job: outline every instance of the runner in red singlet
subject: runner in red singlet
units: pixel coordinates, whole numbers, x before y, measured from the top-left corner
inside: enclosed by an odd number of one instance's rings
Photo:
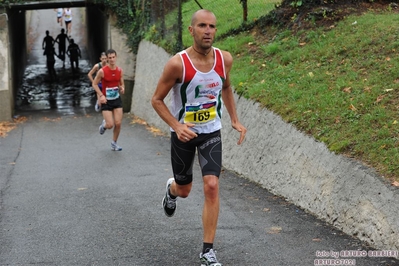
[[[105,67],[101,68],[97,73],[92,83],[92,85],[96,92],[100,100],[101,108],[104,119],[98,130],[102,136],[107,128],[108,129],[114,128],[113,133],[113,138],[111,144],[111,149],[115,151],[121,151],[122,149],[117,143],[118,138],[120,133],[123,114],[122,102],[120,94],[124,94],[125,89],[124,87],[123,70],[116,65],[116,61],[117,55],[115,50],[109,48],[106,52],[108,63]],[[102,84],[102,89],[99,88],[100,81]]]

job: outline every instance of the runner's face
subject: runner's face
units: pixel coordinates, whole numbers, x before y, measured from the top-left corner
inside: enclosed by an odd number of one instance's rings
[[[108,62],[110,65],[114,65],[116,62],[116,54],[114,53],[109,54],[107,56]]]
[[[199,12],[197,15],[196,19],[193,26],[190,26],[189,29],[191,34],[194,38],[194,42],[200,47],[204,49],[208,49],[212,46],[217,29],[216,28],[216,20],[215,16],[211,13],[207,12]]]
[[[104,55],[100,57],[100,59],[102,63],[102,64],[106,64],[107,62],[107,56]]]

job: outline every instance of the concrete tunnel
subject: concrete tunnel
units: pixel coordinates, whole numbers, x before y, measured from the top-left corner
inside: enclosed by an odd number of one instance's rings
[[[27,10],[53,9],[61,7],[64,8],[68,7],[73,8],[84,8],[86,17],[85,21],[88,59],[92,64],[97,63],[101,52],[106,50],[109,46],[109,16],[104,10],[103,6],[94,5],[85,1],[75,0],[70,1],[24,2],[26,3],[13,4],[2,10],[0,8],[0,38],[3,43],[8,43],[6,50],[0,57],[3,62],[0,66],[0,80],[5,80],[4,76],[8,76],[8,82],[3,83],[0,88],[0,121],[10,120],[13,116],[15,111],[15,101],[18,88],[28,62],[27,37],[27,32],[28,28],[26,14]],[[126,109],[124,104],[124,111],[130,111],[130,105]],[[6,31],[9,34],[1,34]],[[131,84],[134,81],[126,81]],[[0,44],[2,50],[4,45]],[[8,40],[4,40],[8,36]]]

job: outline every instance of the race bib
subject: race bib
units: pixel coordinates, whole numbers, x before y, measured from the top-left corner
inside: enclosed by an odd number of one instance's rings
[[[210,101],[212,102],[198,103],[186,103],[185,108],[185,113],[184,122],[187,123],[191,123],[199,125],[204,125],[208,123],[214,122],[215,119],[217,114],[216,111],[216,101]]]
[[[109,88],[107,86],[106,91],[106,99],[109,100],[114,100],[118,98],[119,96],[119,89],[120,88],[116,87]]]

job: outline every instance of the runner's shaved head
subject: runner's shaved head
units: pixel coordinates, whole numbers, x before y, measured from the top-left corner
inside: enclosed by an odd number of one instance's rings
[[[197,20],[199,14],[205,14],[203,13],[211,14],[215,19],[216,22],[216,17],[213,12],[210,11],[205,9],[201,9],[197,11],[193,14],[193,15],[191,19],[191,26],[194,26]]]

